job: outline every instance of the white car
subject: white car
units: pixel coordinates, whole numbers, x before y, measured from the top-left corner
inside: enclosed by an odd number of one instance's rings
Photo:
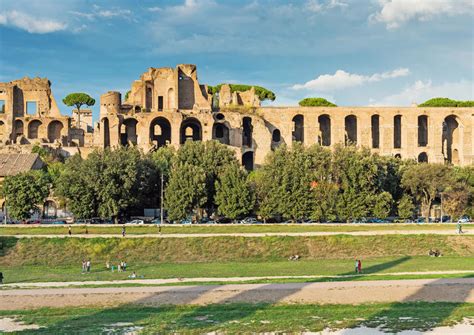
[[[468,223],[470,222],[470,218],[466,216],[461,217],[458,221],[458,223]]]
[[[126,222],[126,224],[144,224],[144,221],[140,219],[136,219],[129,222]]]

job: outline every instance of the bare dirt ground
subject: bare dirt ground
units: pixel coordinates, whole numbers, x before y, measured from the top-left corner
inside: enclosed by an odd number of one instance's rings
[[[364,236],[381,235],[420,235],[424,234],[447,235],[457,235],[454,230],[384,230],[382,231],[369,231],[347,232],[286,232],[252,233],[194,233],[188,234],[184,233],[174,234],[133,234],[126,235],[126,238],[144,238],[148,237],[157,238],[178,238],[201,237],[233,236],[250,237],[281,236],[321,236],[342,235]],[[117,238],[123,236],[120,234],[80,234],[76,235],[56,234],[19,234],[15,235],[4,235],[6,236],[20,238],[34,238],[38,237],[45,238],[56,238],[60,237],[67,238],[73,237],[82,238]],[[463,235],[474,235],[474,230],[463,232]]]
[[[474,278],[463,278],[461,279],[403,280],[383,281],[373,281],[309,283],[267,284],[242,284],[191,286],[168,286],[84,288],[63,288],[31,289],[25,290],[17,289],[0,291],[0,310],[29,309],[43,307],[58,307],[96,305],[103,306],[114,306],[126,303],[150,305],[177,304],[200,304],[242,302],[255,303],[259,302],[353,304],[376,302],[434,301],[453,302],[474,302]]]

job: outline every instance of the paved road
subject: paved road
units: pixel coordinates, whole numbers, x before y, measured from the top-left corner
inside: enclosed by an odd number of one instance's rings
[[[163,234],[130,234],[126,235],[126,238],[142,238],[146,237],[159,238],[178,238],[201,237],[234,236],[251,237],[278,236],[321,236],[342,235],[365,236],[394,234],[399,235],[417,235],[424,234],[447,235],[457,235],[455,231],[451,230],[384,230],[382,231],[368,231],[346,232],[279,232],[257,233],[197,233]],[[33,238],[37,237],[48,238],[56,238],[60,237],[67,238],[71,237],[76,238],[95,238],[99,237],[104,238],[122,238],[122,234],[74,234],[70,236],[63,234],[29,234],[7,235],[2,235],[0,230],[0,236],[6,236],[20,238]],[[463,235],[474,235],[474,230],[471,230],[464,233]]]
[[[208,277],[186,278],[147,279],[134,279],[122,280],[100,281],[79,281],[57,282],[32,282],[12,283],[4,284],[3,287],[11,289],[18,288],[46,288],[61,287],[76,286],[99,285],[107,286],[108,285],[132,284],[151,285],[158,285],[182,283],[201,283],[218,282],[235,283],[261,280],[296,279],[307,279],[330,278],[338,279],[345,278],[355,278],[368,275],[364,274],[353,274],[351,275],[312,275],[290,276],[265,276],[243,277]],[[424,275],[446,275],[455,274],[464,275],[473,274],[474,270],[469,270],[461,271],[454,270],[450,271],[431,271],[405,272],[379,273],[368,274],[371,276],[389,276]]]
[[[58,288],[18,290],[0,290],[0,310],[29,309],[43,307],[59,307],[92,305],[109,306],[114,306],[126,303],[132,303],[149,305],[180,304],[239,303],[245,302],[254,303],[262,302],[305,303],[356,304],[360,303],[377,302],[426,301],[474,302],[474,278],[465,278],[461,279],[402,280],[384,281],[355,281],[311,283],[263,284],[239,284],[195,286],[161,286],[102,288]]]

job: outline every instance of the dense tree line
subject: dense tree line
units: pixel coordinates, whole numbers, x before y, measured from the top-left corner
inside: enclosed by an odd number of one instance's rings
[[[222,216],[234,220],[254,213],[265,220],[272,219],[290,220],[311,219],[318,221],[350,221],[366,217],[385,218],[392,215],[411,219],[419,209],[427,218],[434,201],[442,200],[444,212],[456,218],[464,214],[473,215],[474,167],[455,167],[439,164],[430,164],[371,154],[370,150],[351,146],[336,146],[332,151],[317,145],[307,147],[296,142],[291,148],[282,145],[269,155],[262,167],[248,174],[241,166],[231,148],[215,141],[203,142],[188,142],[180,148],[163,147],[152,153],[145,154],[135,147],[124,147],[113,150],[96,150],[84,159],[77,155],[62,162],[52,159],[44,152],[39,152],[48,165],[44,171],[34,171],[6,178],[2,186],[2,194],[6,196],[12,217],[20,219],[27,218],[47,196],[53,196],[72,211],[77,218],[106,217],[117,219],[143,214],[143,208],[159,208],[162,176],[164,187],[164,204],[170,221],[193,217],[197,219],[206,215]]]

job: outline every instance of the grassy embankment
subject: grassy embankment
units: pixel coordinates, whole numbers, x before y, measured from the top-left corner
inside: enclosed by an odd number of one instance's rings
[[[244,225],[238,224],[216,225],[168,225],[162,226],[161,234],[188,234],[211,233],[283,233],[287,232],[292,233],[317,232],[354,232],[395,230],[406,231],[435,230],[456,232],[456,224],[442,224],[310,224],[264,224]],[[68,235],[68,225],[33,226],[23,225],[0,225],[0,235],[19,235],[23,234],[34,235],[46,235],[51,234],[64,235]],[[127,225],[126,229],[127,235],[154,234],[158,234],[158,229],[156,225]],[[95,225],[93,226],[88,226],[88,234],[121,234],[122,225],[113,226]],[[72,225],[73,234],[85,234],[85,225]],[[474,229],[474,225],[463,225],[464,230]]]
[[[234,333],[248,333],[277,331],[281,333],[286,332],[320,331],[326,328],[339,329],[361,326],[380,327],[389,332],[414,329],[422,331],[435,327],[451,325],[461,322],[465,317],[474,317],[474,304],[440,303],[396,303],[392,304],[338,305],[281,305],[259,304],[228,304],[224,305],[147,307],[132,305],[121,306],[116,308],[76,308],[23,310],[17,311],[0,311],[0,317],[14,317],[19,320],[45,327],[38,330],[25,331],[21,334],[76,334],[123,333],[135,330],[143,334],[172,333],[200,334],[215,331]]]
[[[18,239],[10,237],[0,237],[3,248],[0,257],[0,269],[4,274],[6,282],[71,281],[110,280],[126,279],[131,270],[148,278],[240,277],[257,276],[328,276],[353,274],[353,259],[362,258],[364,274],[382,274],[398,272],[439,271],[474,271],[474,236],[414,235],[391,235],[359,236],[339,235],[334,236],[300,237],[219,237],[169,238],[165,239],[147,238],[126,239],[120,238],[95,238],[91,239],[47,238]],[[113,273],[105,269],[106,260],[115,265],[121,260],[126,260],[129,265],[129,273]],[[81,261],[90,258],[92,262],[92,272],[84,275],[80,273]],[[428,257],[427,253],[430,248],[442,250],[443,257],[438,258]],[[301,255],[301,260],[297,262],[287,261],[288,257],[295,254]],[[320,278],[316,280],[333,280]]]

